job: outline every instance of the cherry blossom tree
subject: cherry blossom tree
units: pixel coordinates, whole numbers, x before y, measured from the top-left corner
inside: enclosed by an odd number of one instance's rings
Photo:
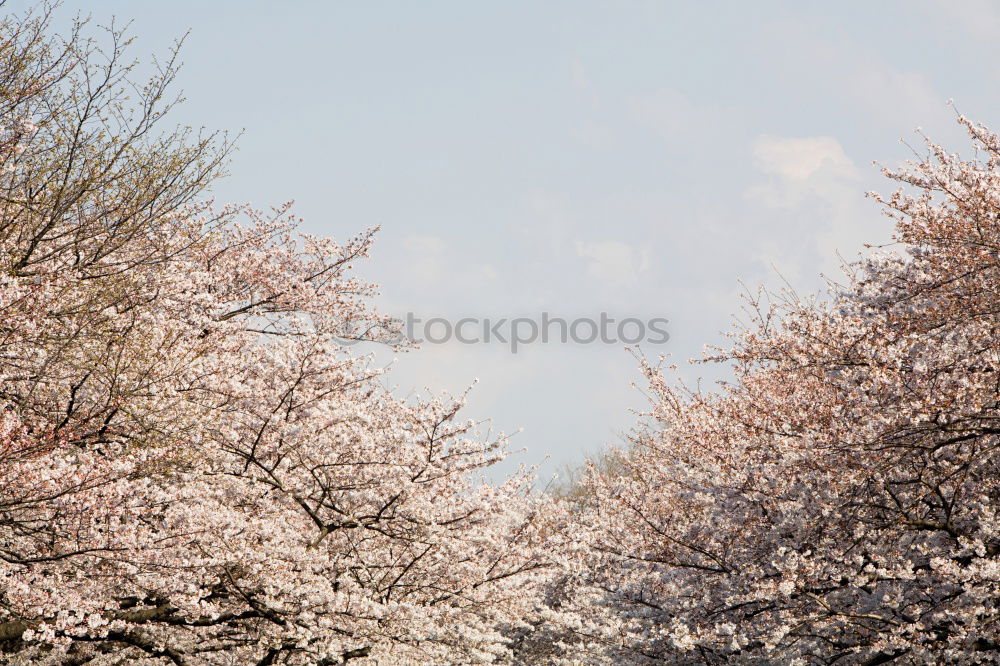
[[[962,117],[975,151],[964,158],[928,141],[927,157],[887,175],[901,187],[891,196],[872,195],[896,222],[896,244],[850,266],[846,285],[833,285],[829,299],[801,299],[790,293],[749,297],[749,323],[732,335],[732,347],[708,358],[733,364],[735,380],[712,391],[685,388],[662,363],[644,363],[653,407],[629,449],[619,453],[614,465],[591,469],[577,512],[579,557],[570,560],[549,601],[548,643],[562,645],[549,662],[767,664],[997,663],[1000,659],[1000,249],[1000,137]]]
[[[897,244],[849,267],[847,281],[823,300],[764,293],[748,298],[749,321],[709,360],[732,364],[735,380],[712,391],[685,388],[662,363],[643,363],[653,404],[626,450],[609,453],[561,498],[533,495],[526,473],[489,485],[475,476],[505,456],[507,441],[460,417],[462,396],[400,400],[382,386],[383,369],[351,351],[348,338],[394,344],[396,324],[369,305],[376,288],[353,273],[372,248],[374,229],[341,243],[304,234],[287,204],[268,211],[206,201],[207,188],[222,175],[231,144],[224,135],[164,129],[176,52],[139,84],[124,32],[113,27],[92,41],[84,21],[53,37],[51,7],[0,22],[0,662],[19,665],[450,664],[483,663],[770,664],[995,663],[1000,657],[1000,137],[961,117],[976,151],[964,158],[929,142],[927,157],[888,175],[902,189],[877,200],[896,222]]]
[[[545,547],[546,523],[523,475],[496,486],[477,481],[474,474],[504,457],[506,439],[481,435],[478,424],[458,418],[462,397],[400,401],[380,386],[381,369],[351,353],[343,338],[390,340],[395,324],[368,306],[375,287],[354,277],[353,265],[370,251],[374,230],[343,243],[302,234],[287,205],[266,213],[242,205],[217,208],[203,200],[206,187],[221,175],[230,145],[224,136],[160,130],[177,64],[172,56],[142,84],[126,54],[129,40],[115,27],[91,41],[81,21],[63,38],[51,36],[51,7],[0,23],[0,612],[0,662],[15,664],[201,664],[482,663],[506,660],[534,604],[532,590],[553,559]]]

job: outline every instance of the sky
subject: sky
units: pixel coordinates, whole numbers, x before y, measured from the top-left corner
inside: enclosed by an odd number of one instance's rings
[[[865,193],[893,189],[879,172],[924,151],[920,131],[953,150],[968,152],[955,112],[1000,128],[1000,3],[966,2],[475,2],[137,1],[65,0],[59,15],[90,14],[95,24],[130,20],[136,57],[165,53],[175,38],[187,34],[178,85],[188,100],[171,114],[179,124],[242,132],[227,178],[212,189],[219,202],[246,201],[264,208],[293,200],[307,232],[345,239],[368,227],[381,226],[372,257],[357,272],[380,286],[379,308],[395,316],[509,318],[612,316],[668,319],[669,341],[640,347],[648,359],[667,354],[685,381],[710,383],[727,376],[726,368],[683,364],[730,330],[745,288],[793,286],[800,294],[816,293],[868,244],[889,242],[892,226]],[[537,464],[542,479],[611,445],[621,445],[646,402],[635,354],[624,343],[507,345],[451,343],[400,353],[375,349],[377,363],[392,363],[389,382],[401,395],[470,391],[465,414],[509,434],[516,453],[498,472]],[[12,0],[5,10],[20,11],[31,3]]]

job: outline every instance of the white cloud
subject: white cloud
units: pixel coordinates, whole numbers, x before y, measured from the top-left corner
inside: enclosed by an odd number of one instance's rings
[[[647,248],[640,249],[619,241],[586,242],[577,240],[575,245],[578,256],[589,260],[587,266],[587,273],[607,284],[615,285],[636,283],[640,274],[650,267],[650,254]]]
[[[753,152],[758,168],[766,173],[773,173],[790,180],[803,181],[824,170],[835,176],[853,178],[857,177],[857,170],[836,139],[827,136],[796,138],[762,136],[755,141]]]
[[[832,35],[825,24],[801,18],[775,21],[768,28],[771,37],[782,42],[787,53],[795,53],[797,73],[809,72],[810,77],[823,82],[823,94],[834,107],[861,116],[859,129],[864,130],[881,125],[901,134],[911,132],[917,125],[931,129],[937,137],[940,128],[950,129],[953,125],[953,113],[945,104],[951,93],[936,90],[925,69],[916,68],[885,47],[883,42],[874,45],[867,41]],[[938,84],[949,79],[937,79]]]
[[[858,169],[835,138],[826,136],[804,137],[761,136],[753,144],[755,167],[768,179],[746,189],[744,197],[765,207],[766,231],[755,243],[751,255],[764,265],[776,269],[793,283],[815,272],[817,267],[828,275],[837,275],[840,263],[837,253],[850,258],[863,249],[864,242],[880,240],[873,236],[872,218],[880,219],[863,197],[862,179]]]
[[[747,188],[746,196],[774,208],[788,208],[798,205],[806,198],[815,196],[829,204],[837,205],[846,197],[857,198],[858,171],[837,140],[831,137],[789,137],[761,136],[756,139],[753,146],[755,166],[758,170],[771,176],[770,181]]]

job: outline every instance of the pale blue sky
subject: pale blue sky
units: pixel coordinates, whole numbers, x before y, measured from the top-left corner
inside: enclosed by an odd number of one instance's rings
[[[173,38],[191,29],[179,83],[189,100],[174,116],[181,123],[245,131],[228,180],[216,188],[218,198],[267,205],[294,198],[309,231],[343,237],[369,226],[383,226],[373,257],[359,272],[382,285],[384,310],[451,317],[561,315],[663,316],[670,319],[671,343],[646,350],[687,360],[717,338],[738,308],[739,282],[778,284],[775,269],[805,293],[819,288],[819,271],[836,274],[836,252],[854,257],[864,241],[886,240],[889,224],[862,195],[884,185],[872,159],[891,166],[909,154],[899,137],[918,145],[915,127],[963,151],[949,98],[968,116],[1000,126],[1000,5],[986,2],[693,3],[561,2],[111,2],[66,0],[63,13],[90,12],[98,23],[116,16],[134,19],[138,55],[164,51]],[[627,409],[643,406],[635,360],[620,346],[533,346],[513,357],[502,345],[425,347],[400,358],[393,376],[401,391],[424,387],[461,391],[478,376],[466,415],[493,419],[497,430],[525,429],[514,440],[518,463],[533,464],[550,455],[544,473],[618,440],[634,420]],[[720,373],[700,366],[684,372],[688,378]]]

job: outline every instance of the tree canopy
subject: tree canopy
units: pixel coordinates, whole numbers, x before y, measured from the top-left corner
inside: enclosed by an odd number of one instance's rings
[[[125,33],[112,28],[95,41],[80,20],[62,37],[52,31],[52,8],[43,5],[28,15],[0,20],[0,662],[19,665],[446,664],[972,664],[1000,660],[1000,136],[960,116],[976,152],[964,158],[928,141],[926,157],[886,174],[899,191],[874,198],[896,224],[896,243],[854,264],[825,300],[762,292],[748,299],[750,318],[710,360],[731,365],[735,379],[711,390],[687,389],[662,362],[642,362],[652,404],[626,446],[593,463],[561,493],[538,493],[526,472],[489,484],[476,475],[505,457],[507,442],[461,416],[462,396],[400,400],[378,381],[384,370],[352,351],[346,337],[395,344],[396,323],[370,306],[375,287],[353,272],[372,247],[374,228],[342,242],[304,234],[288,204],[264,212],[245,205],[214,206],[205,194],[223,172],[231,145],[225,135],[163,128],[177,66],[173,54],[140,81]]]

